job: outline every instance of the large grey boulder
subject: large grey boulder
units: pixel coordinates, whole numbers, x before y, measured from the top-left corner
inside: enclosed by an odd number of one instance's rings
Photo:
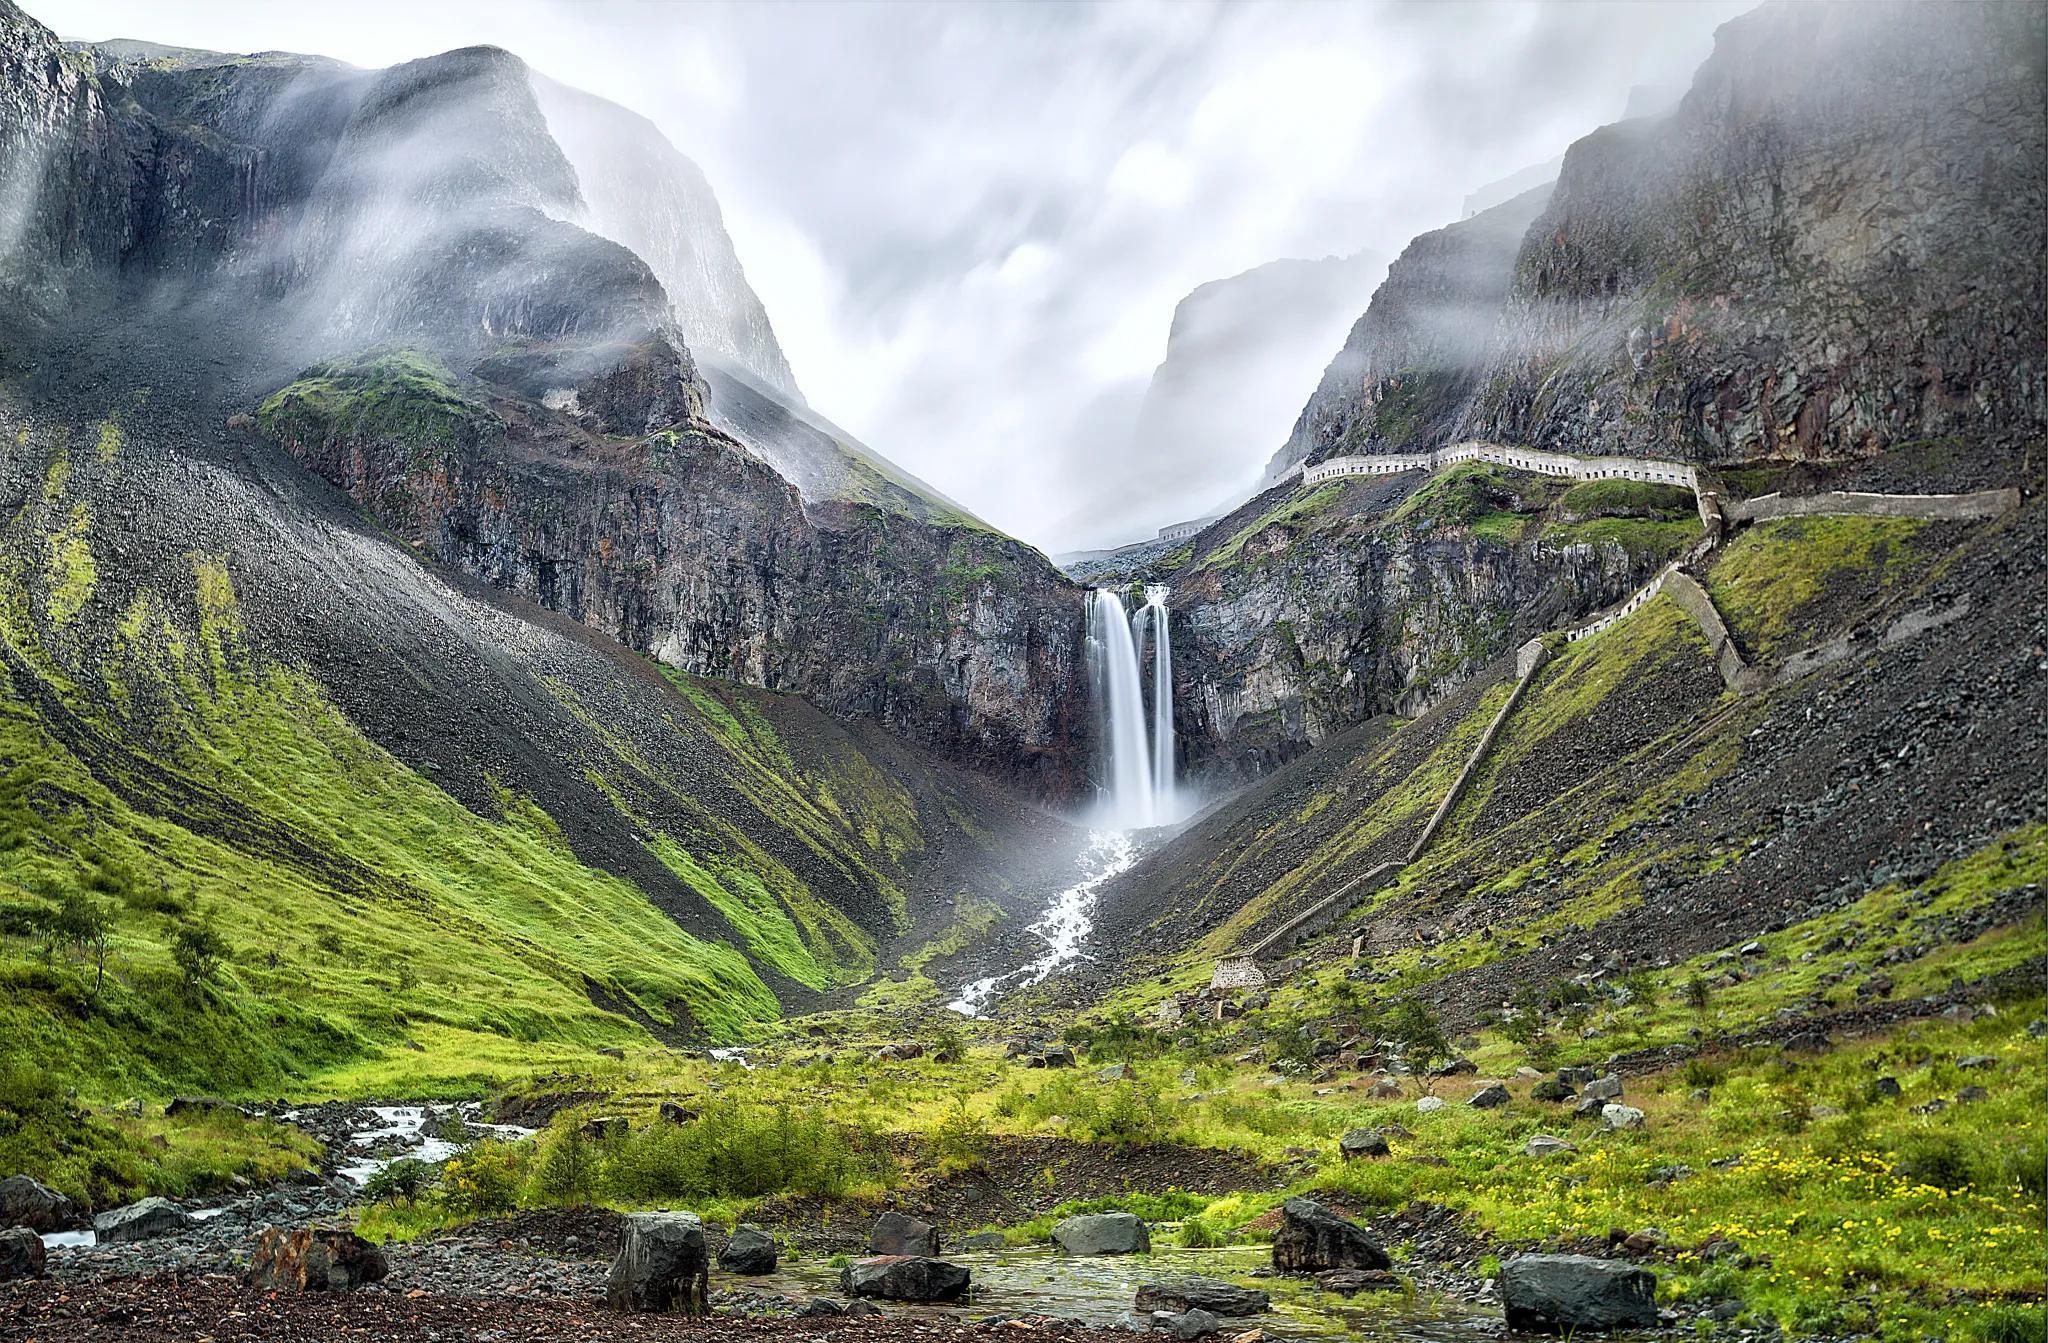
[[[45,1269],[45,1250],[38,1233],[26,1227],[13,1227],[0,1231],[0,1283],[43,1277]]]
[[[14,1175],[0,1181],[0,1228],[20,1226],[39,1233],[81,1229],[91,1226],[91,1220],[73,1200],[26,1175]]]
[[[871,1230],[869,1244],[870,1255],[879,1256],[913,1256],[934,1257],[941,1251],[938,1231],[932,1225],[892,1210],[879,1215]]]
[[[724,1271],[746,1276],[757,1276],[775,1273],[779,1261],[773,1237],[762,1228],[751,1224],[739,1224],[718,1257],[719,1267]]]
[[[1269,1293],[1211,1279],[1187,1279],[1179,1281],[1142,1284],[1136,1292],[1135,1307],[1138,1312],[1179,1314],[1198,1309],[1221,1317],[1240,1317],[1265,1313],[1270,1310]]]
[[[689,1212],[630,1213],[621,1219],[621,1245],[607,1281],[607,1303],[613,1310],[622,1311],[700,1315],[707,1314],[709,1265],[701,1219]]]
[[[970,1272],[965,1267],[932,1257],[892,1255],[858,1259],[841,1270],[841,1289],[850,1296],[924,1303],[965,1301],[970,1283]]]
[[[1654,1326],[1657,1322],[1654,1274],[1626,1262],[1577,1255],[1521,1254],[1501,1267],[1500,1288],[1510,1330],[1574,1333]]]
[[[1074,1215],[1058,1223],[1052,1231],[1052,1239],[1064,1253],[1076,1256],[1095,1256],[1149,1253],[1151,1248],[1147,1229],[1143,1220],[1127,1212]]]
[[[98,1243],[104,1244],[140,1241],[179,1234],[196,1224],[190,1216],[162,1197],[150,1197],[133,1204],[98,1215],[93,1222]]]
[[[1389,1254],[1363,1229],[1313,1200],[1296,1196],[1283,1203],[1283,1218],[1272,1244],[1273,1267],[1284,1272],[1314,1272],[1342,1268],[1383,1270],[1391,1267]]]
[[[1588,1100],[1611,1101],[1620,1098],[1623,1093],[1623,1087],[1619,1074],[1609,1074],[1588,1082],[1581,1088],[1580,1093],[1583,1098]]]
[[[1479,1090],[1468,1099],[1468,1105],[1475,1108],[1494,1108],[1508,1104],[1511,1098],[1510,1094],[1504,1085],[1493,1083]]]
[[[1340,1156],[1346,1161],[1368,1158],[1378,1158],[1390,1156],[1390,1147],[1382,1130],[1371,1128],[1357,1128],[1345,1132],[1339,1139]]]
[[[249,1285],[260,1290],[285,1290],[307,1292],[350,1290],[387,1277],[390,1265],[381,1249],[347,1229],[334,1228],[304,1228],[292,1230],[270,1225],[260,1233],[247,1275]]]

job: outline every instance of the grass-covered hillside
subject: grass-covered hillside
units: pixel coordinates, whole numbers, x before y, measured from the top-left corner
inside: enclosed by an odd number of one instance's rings
[[[91,426],[10,415],[5,470],[24,498],[7,523],[0,615],[0,1061],[37,1094],[54,1085],[102,1102],[199,1090],[231,1095],[430,1094],[557,1067],[635,1042],[727,1042],[839,989],[854,990],[936,939],[966,940],[1025,900],[996,858],[1022,832],[1049,841],[1056,827],[870,729],[838,725],[798,700],[674,674],[535,612],[513,613],[464,594],[355,524],[244,491],[155,447],[146,399]]]

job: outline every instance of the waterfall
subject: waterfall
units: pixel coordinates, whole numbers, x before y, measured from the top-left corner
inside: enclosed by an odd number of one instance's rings
[[[1089,653],[1097,700],[1104,713],[1102,738],[1107,754],[1104,782],[1105,825],[1120,830],[1147,828],[1177,820],[1179,811],[1174,780],[1175,749],[1172,716],[1172,670],[1166,587],[1148,588],[1146,605],[1128,613],[1118,593],[1096,589],[1089,597]],[[1149,734],[1138,636],[1140,619],[1148,620],[1153,646],[1153,695]]]
[[[1175,751],[1171,639],[1167,604],[1170,588],[1152,585],[1146,591],[1154,647],[1153,666],[1153,791],[1155,811],[1161,822],[1176,819],[1179,811],[1175,787]]]

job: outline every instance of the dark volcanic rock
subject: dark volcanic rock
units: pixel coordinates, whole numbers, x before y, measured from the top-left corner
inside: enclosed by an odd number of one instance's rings
[[[51,1189],[29,1176],[15,1175],[0,1181],[0,1228],[19,1226],[38,1232],[52,1232],[86,1228],[92,1221],[68,1196]]]
[[[935,1256],[941,1251],[938,1230],[930,1224],[890,1209],[879,1216],[869,1232],[869,1253],[878,1256]]]
[[[1566,1333],[1654,1326],[1657,1321],[1654,1274],[1630,1264],[1578,1255],[1522,1254],[1502,1266],[1499,1283],[1510,1329]]]
[[[606,1289],[606,1302],[613,1310],[696,1315],[707,1314],[709,1266],[701,1220],[693,1214],[681,1212],[627,1214],[622,1220],[621,1248],[611,1267]]]
[[[892,1255],[872,1257],[855,1261],[841,1270],[842,1290],[852,1296],[922,1303],[963,1301],[967,1297],[971,1274],[965,1267],[927,1256]]]
[[[750,1224],[739,1224],[718,1256],[718,1263],[721,1270],[741,1275],[763,1275],[775,1272],[778,1258],[774,1239],[766,1230]]]
[[[1392,1153],[1385,1135],[1380,1129],[1362,1128],[1347,1131],[1339,1138],[1339,1147],[1342,1158],[1347,1161],[1365,1158],[1387,1157]]]
[[[1144,1312],[1164,1311],[1176,1314],[1199,1308],[1217,1316],[1236,1317],[1266,1313],[1270,1308],[1270,1298],[1267,1292],[1244,1288],[1225,1282],[1203,1279],[1188,1279],[1171,1282],[1149,1283],[1140,1286],[1135,1297],[1135,1309]]]
[[[1281,1271],[1313,1273],[1331,1269],[1387,1270],[1391,1265],[1390,1257],[1365,1229],[1343,1218],[1311,1199],[1295,1197],[1284,1202],[1282,1223],[1272,1242],[1273,1265]]]
[[[0,1230],[0,1283],[39,1277],[44,1276],[46,1255],[39,1235],[24,1225]]]
[[[153,1239],[177,1234],[190,1229],[195,1224],[191,1217],[164,1198],[150,1197],[133,1204],[98,1215],[93,1222],[98,1241],[107,1244]]]
[[[1151,1248],[1147,1229],[1143,1220],[1126,1211],[1096,1214],[1082,1214],[1065,1218],[1053,1228],[1052,1239],[1064,1253],[1076,1256],[1098,1256],[1149,1253]]]

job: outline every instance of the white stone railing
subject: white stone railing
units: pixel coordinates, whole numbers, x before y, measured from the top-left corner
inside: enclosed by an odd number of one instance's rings
[[[1678,485],[1698,493],[1697,469],[1688,464],[1658,459],[1606,456],[1584,457],[1475,441],[1467,441],[1429,452],[1335,457],[1305,468],[1303,481],[1310,484],[1345,476],[1390,474],[1419,469],[1435,471],[1469,461],[1485,461],[1525,471],[1582,480],[1629,479]]]

